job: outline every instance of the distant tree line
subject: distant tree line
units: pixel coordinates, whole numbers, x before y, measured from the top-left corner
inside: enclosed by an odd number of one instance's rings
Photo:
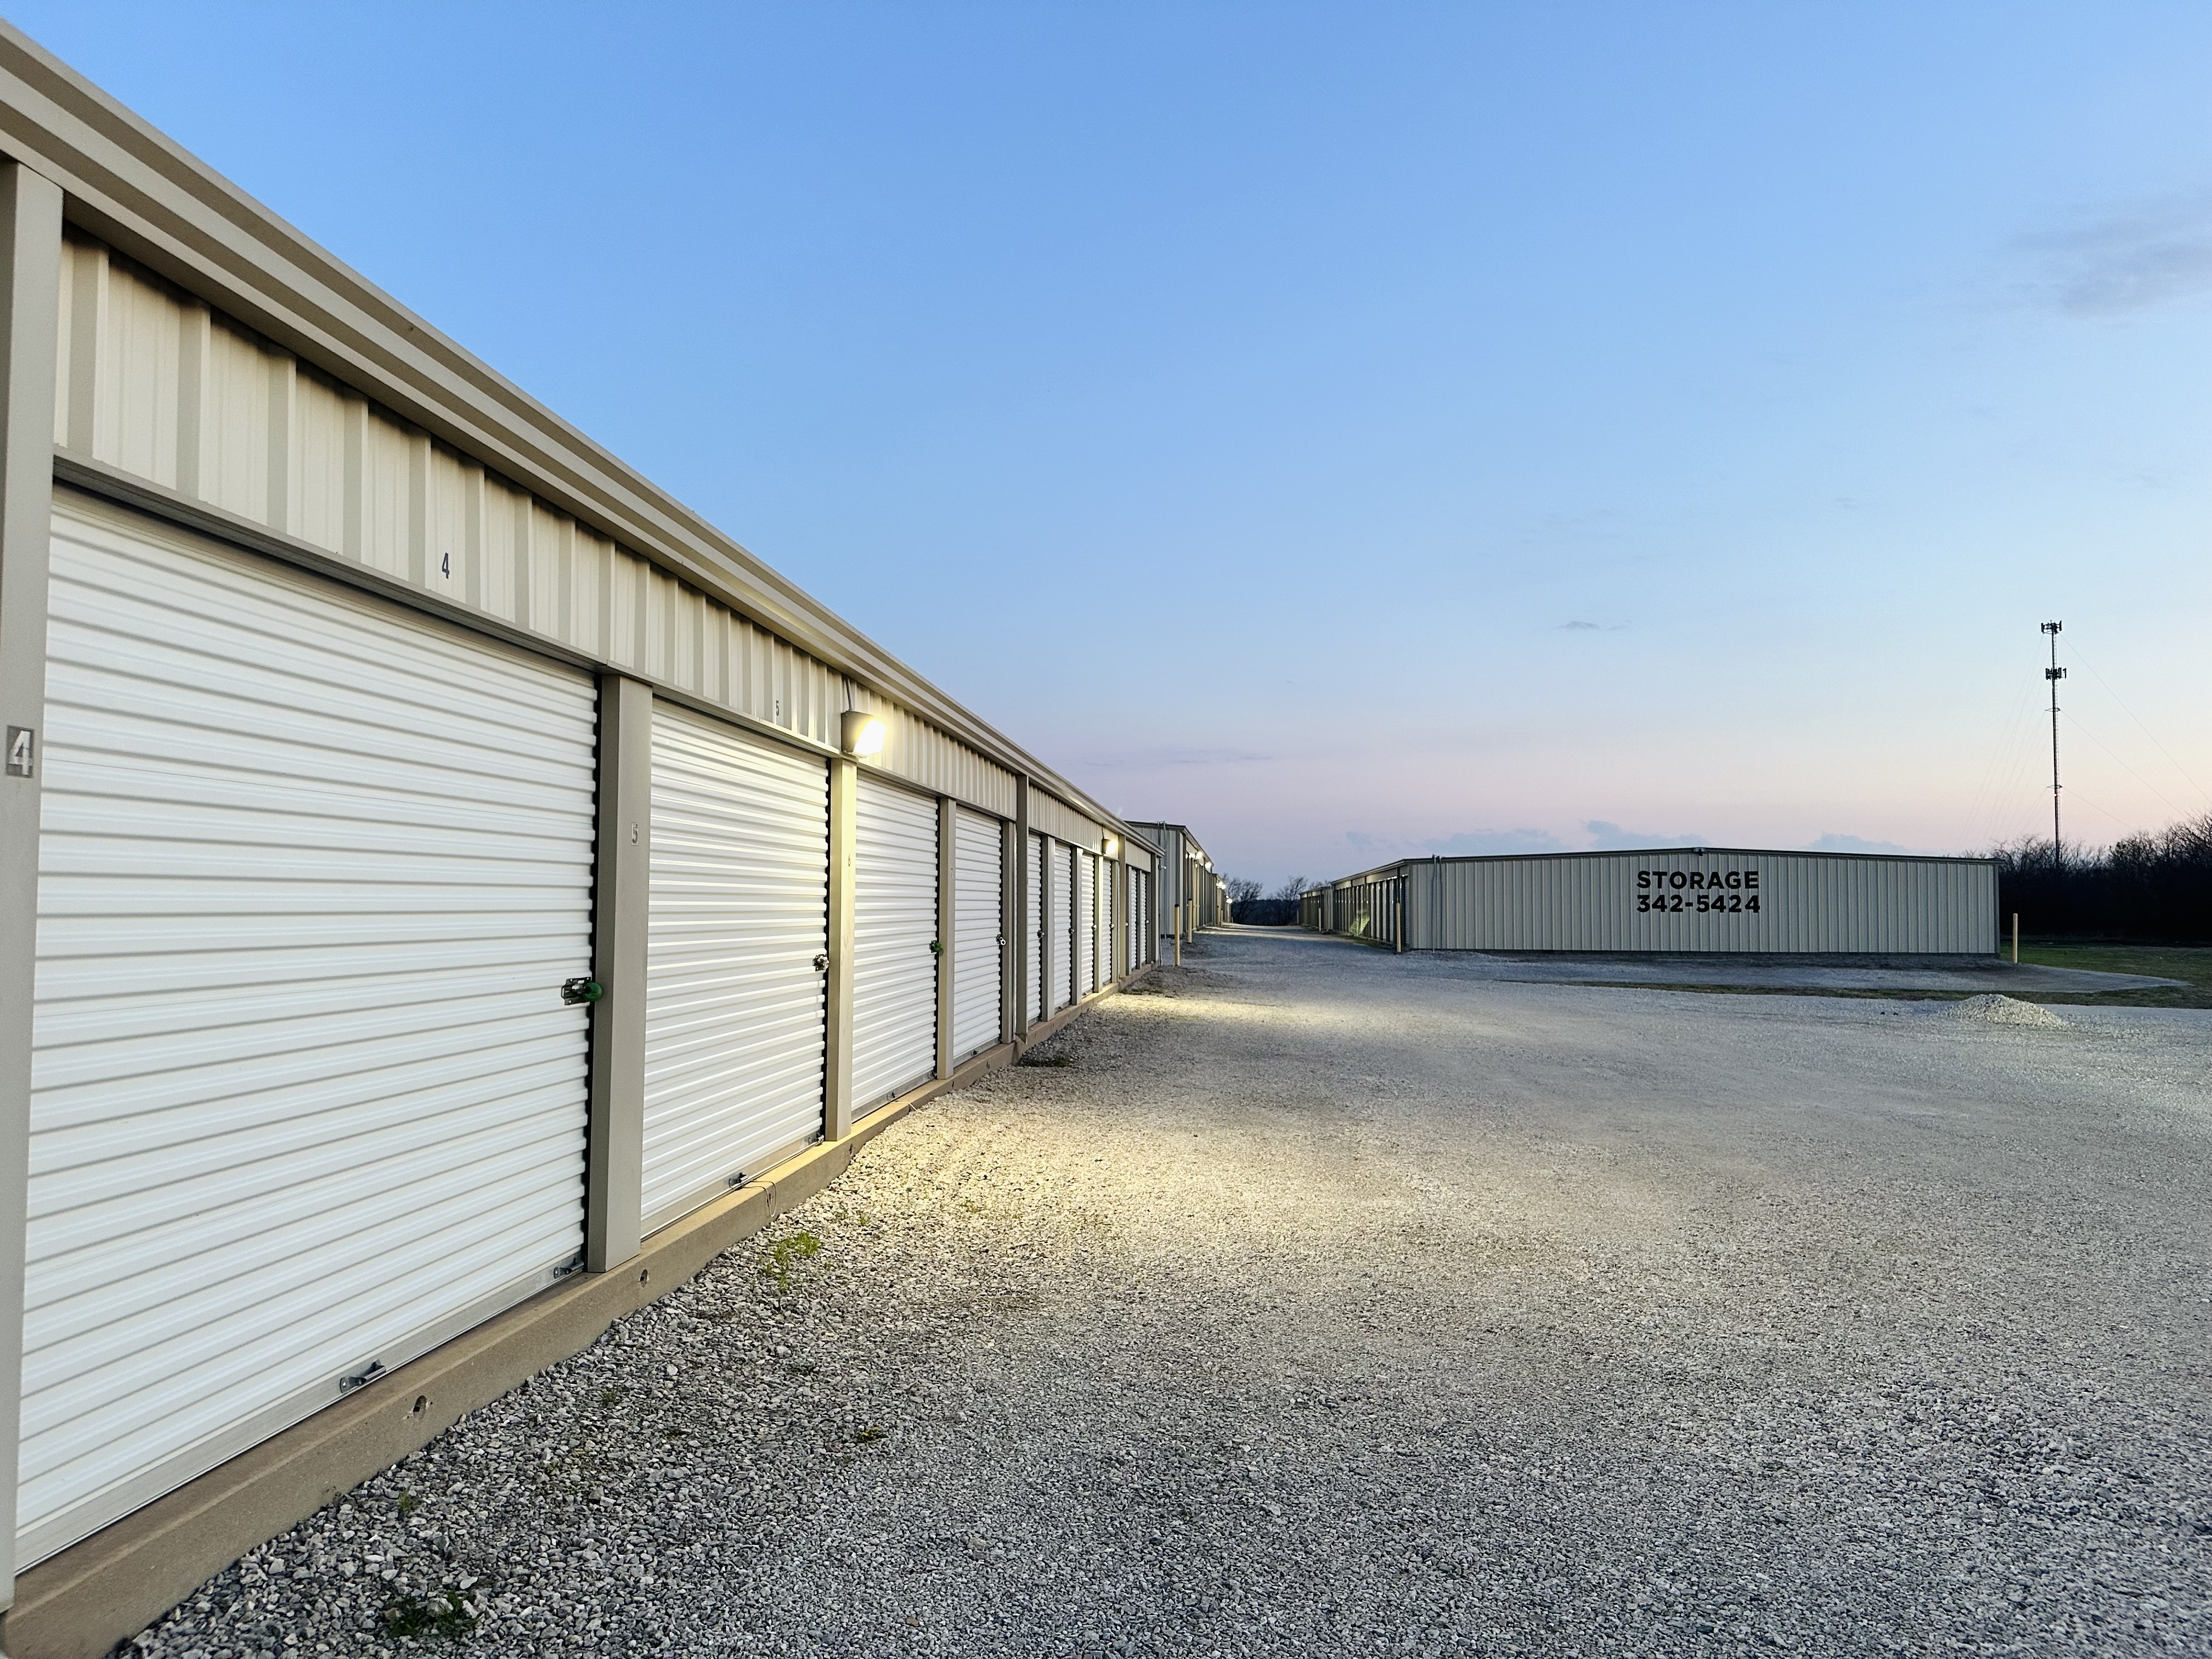
[[[1235,922],[1264,926],[1294,926],[1299,919],[1300,898],[1310,884],[1303,875],[1291,878],[1271,895],[1266,894],[1260,882],[1244,878],[1229,878],[1225,884],[1231,903],[1231,919]]]
[[[2129,836],[2106,848],[2056,848],[2050,839],[2025,838],[1992,849],[1999,863],[2001,927],[2008,928],[2016,911],[2023,933],[2212,944],[2212,812],[2155,832]]]

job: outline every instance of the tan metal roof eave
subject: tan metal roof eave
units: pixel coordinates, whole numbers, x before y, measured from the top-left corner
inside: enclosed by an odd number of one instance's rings
[[[0,148],[64,189],[65,218],[430,433],[698,586],[781,636],[1121,830],[1121,821],[714,527],[9,25],[0,19]]]

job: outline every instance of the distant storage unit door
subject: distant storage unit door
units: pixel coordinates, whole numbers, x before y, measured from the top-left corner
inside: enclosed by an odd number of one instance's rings
[[[1116,866],[1113,860],[1101,857],[1099,863],[1099,933],[1098,937],[1099,975],[1102,984],[1110,982],[1115,976],[1115,956],[1118,942],[1126,936],[1126,929],[1120,926],[1116,915]]]
[[[935,801],[863,775],[857,779],[853,984],[853,1107],[857,1115],[885,1103],[935,1075],[936,1063],[939,813]]]
[[[1051,887],[1046,940],[1051,1009],[1055,1012],[1067,1006],[1071,999],[1073,900],[1073,880],[1071,867],[1074,849],[1056,842],[1050,844]]]
[[[590,972],[596,692],[589,678],[141,516],[61,492],[53,517],[30,1123],[18,1564],[44,1558],[549,1284],[580,1257],[589,1009],[564,1001],[562,981]]]
[[[642,1189],[642,1224],[650,1231],[766,1169],[823,1130],[828,860],[828,764],[674,705],[656,702],[653,720]]]
[[[1088,995],[1097,988],[1097,938],[1096,922],[1097,909],[1099,860],[1095,854],[1079,849],[1077,854],[1076,925],[1076,945],[1077,992],[1079,995]]]
[[[1044,839],[1034,835],[1028,838],[1026,880],[1028,928],[1024,942],[1027,1016],[1033,1022],[1044,1017],[1047,975],[1043,942],[1048,925],[1043,898]]]
[[[953,1024],[951,1051],[956,1060],[964,1060],[998,1043],[1001,1028],[1003,921],[1002,834],[1000,821],[962,809],[955,815],[955,885],[951,966],[953,975]]]

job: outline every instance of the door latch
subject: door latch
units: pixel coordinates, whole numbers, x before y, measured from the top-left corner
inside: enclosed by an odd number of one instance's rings
[[[825,953],[814,957],[812,963],[813,969],[817,972],[826,972],[830,964],[830,958]]]
[[[581,976],[567,979],[560,988],[563,1003],[570,1006],[593,1003],[603,998],[604,988],[595,980]]]

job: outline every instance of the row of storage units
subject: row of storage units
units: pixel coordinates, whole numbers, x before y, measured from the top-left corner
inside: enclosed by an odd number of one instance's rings
[[[1993,859],[1706,848],[1669,848],[1643,850],[1411,860],[1345,878],[1302,896],[1302,923],[1311,929],[1415,950],[1775,954],[1843,957],[1986,957],[1999,948],[1996,868]]]
[[[1199,929],[1223,925],[1231,919],[1226,883],[1188,825],[1162,822],[1138,822],[1132,826],[1157,850],[1159,888],[1158,912],[1150,935],[1160,959],[1173,959],[1178,939],[1188,941]]]
[[[1144,837],[211,174],[178,168],[167,142],[0,25],[0,95],[10,120],[0,176],[0,327],[6,328],[0,683],[9,742],[0,811],[0,1094],[21,1230],[0,1229],[0,1290],[21,1278],[21,1370],[0,1364],[0,1396],[20,1401],[18,1455],[0,1463],[17,1517],[0,1583],[572,1273],[616,1267],[649,1236],[978,1057],[1007,1058],[1042,1025],[1156,960],[1158,871]],[[85,116],[58,131],[21,88],[31,74],[74,83]],[[222,259],[189,252],[213,202],[231,229]]]
[[[1402,874],[1382,873],[1358,876],[1310,890],[1301,896],[1301,923],[1308,929],[1341,935],[1397,950],[1404,949],[1407,881]]]

